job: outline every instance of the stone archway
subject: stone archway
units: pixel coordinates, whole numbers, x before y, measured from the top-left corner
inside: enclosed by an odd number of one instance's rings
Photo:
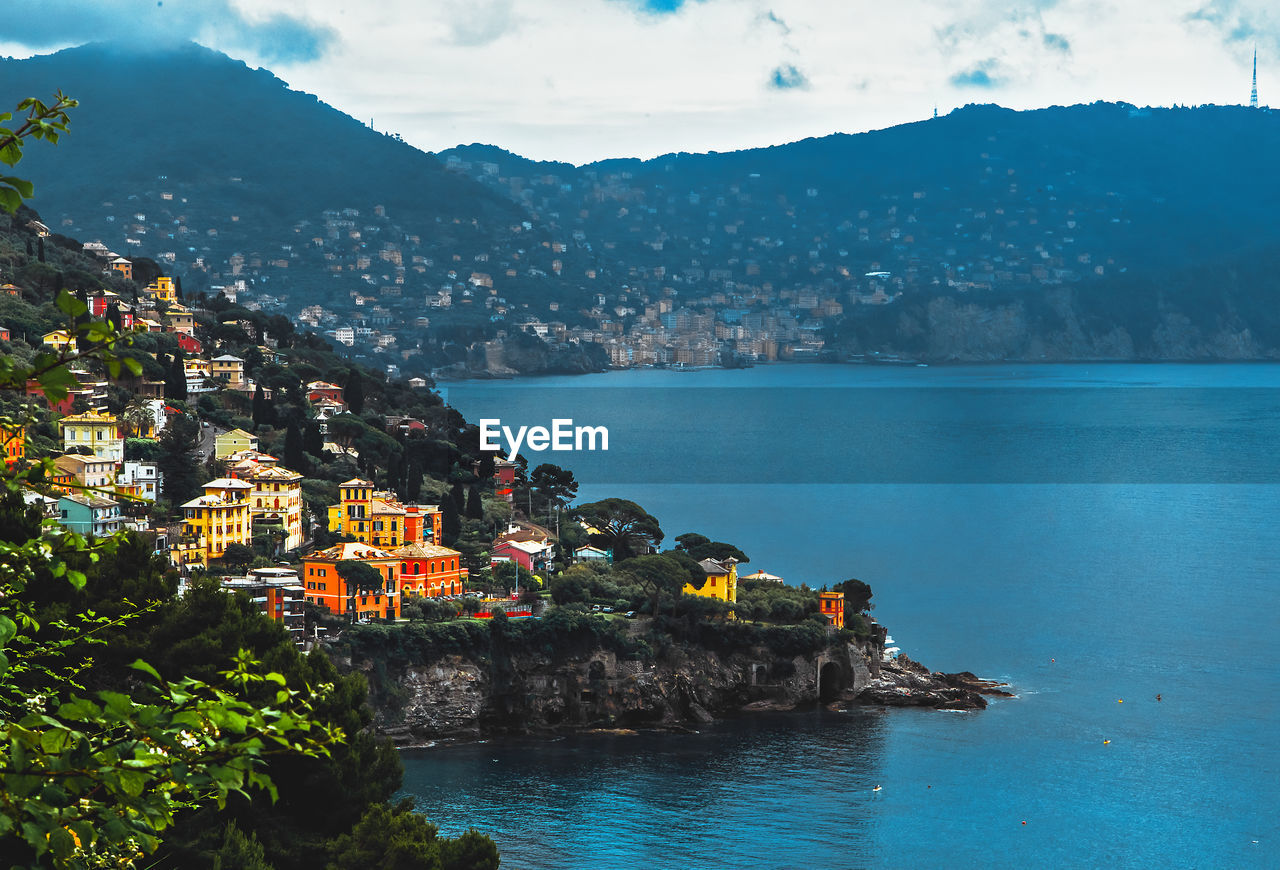
[[[820,665],[818,685],[819,689],[819,701],[824,704],[829,703],[837,699],[846,686],[845,675],[839,664],[834,661],[828,661]]]

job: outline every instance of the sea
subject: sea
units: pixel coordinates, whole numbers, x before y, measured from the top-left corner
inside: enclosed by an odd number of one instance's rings
[[[499,420],[499,426],[607,427],[608,450],[522,451],[533,467],[546,461],[575,471],[579,503],[612,496],[634,500],[659,519],[668,541],[689,530],[738,545],[757,568],[812,587],[857,577],[873,587],[874,613],[902,652],[936,670],[965,671],[1007,682],[1016,696],[975,712],[864,708],[841,714],[819,709],[730,719],[687,734],[581,735],[552,740],[500,740],[405,751],[404,794],[448,835],[476,827],[497,840],[504,868],[727,870],[738,868],[1277,868],[1280,859],[1280,365],[1144,365],[832,366],[795,364],[736,370],[651,370],[443,385],[448,400],[470,420]]]

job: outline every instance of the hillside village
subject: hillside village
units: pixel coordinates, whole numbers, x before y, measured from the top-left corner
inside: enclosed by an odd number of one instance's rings
[[[846,627],[842,592],[784,591],[780,579],[758,571],[752,587],[760,600],[788,598],[783,608],[739,598],[740,549],[683,534],[675,552],[684,562],[661,562],[648,590],[631,575],[610,575],[615,553],[607,531],[618,510],[637,514],[653,528],[645,542],[616,539],[630,557],[658,553],[657,522],[631,503],[564,510],[577,486],[568,472],[547,465],[534,470],[479,449],[476,429],[442,404],[423,377],[397,383],[342,359],[312,333],[298,334],[287,320],[235,305],[222,296],[210,307],[183,299],[180,282],[97,244],[55,237],[33,212],[23,211],[3,236],[4,297],[0,297],[0,348],[20,360],[42,350],[73,360],[92,323],[109,325],[128,338],[119,378],[89,359],[73,362],[66,396],[54,401],[32,380],[23,395],[3,396],[7,425],[1,434],[8,468],[50,459],[44,482],[25,496],[46,518],[92,539],[129,531],[142,535],[188,585],[200,576],[219,577],[225,589],[245,591],[267,615],[285,625],[300,648],[310,644],[323,624],[432,618],[534,616],[549,604],[589,603],[603,613],[657,612],[663,582],[668,594],[708,600],[723,617],[751,616],[793,621],[818,613],[834,631]],[[516,507],[537,504],[549,515],[563,514],[558,536]],[[72,275],[88,286],[61,290],[55,307],[51,292]]]

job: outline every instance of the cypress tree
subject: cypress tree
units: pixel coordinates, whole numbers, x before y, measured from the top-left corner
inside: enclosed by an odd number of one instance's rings
[[[181,280],[179,276],[175,275],[173,278],[173,282],[176,298],[180,300],[184,299],[182,288]]]
[[[323,434],[318,423],[313,420],[309,420],[305,425],[303,433],[303,449],[314,456],[319,457],[323,454],[324,446]]]
[[[252,410],[251,415],[255,426],[262,426],[267,424],[268,409],[261,385],[260,384],[255,386],[252,402]]]
[[[410,458],[407,463],[405,497],[408,502],[412,503],[416,503],[420,496],[423,480],[423,471],[416,459]]]
[[[483,509],[479,484],[473,483],[469,489],[465,515],[470,519],[483,519]]]
[[[34,256],[34,251],[33,246],[30,239],[27,239],[25,247],[26,253],[28,257]]]
[[[446,546],[452,545],[460,535],[461,529],[461,521],[455,501],[451,498],[444,498],[442,506],[442,536]]]
[[[165,399],[187,400],[187,385],[183,361],[180,355],[176,355],[171,359],[168,375],[165,381]]]
[[[37,260],[42,263],[46,262],[45,247],[43,237],[38,238]]]
[[[344,400],[350,412],[357,415],[362,413],[364,405],[364,391],[362,379],[358,371],[352,370],[344,389]]]
[[[286,467],[294,471],[303,472],[307,466],[303,444],[303,436],[296,420],[291,419],[286,431],[284,450],[284,463]]]
[[[451,500],[459,515],[462,515],[465,509],[465,491],[460,483],[455,483],[451,490]]]

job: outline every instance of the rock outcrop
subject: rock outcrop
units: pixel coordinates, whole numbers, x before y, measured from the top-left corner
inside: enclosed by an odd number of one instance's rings
[[[971,674],[935,674],[904,657],[883,662],[883,643],[875,639],[863,643],[832,645],[814,654],[781,657],[764,647],[726,653],[698,647],[674,647],[652,661],[624,658],[604,649],[558,661],[522,650],[495,667],[492,662],[453,655],[429,663],[408,665],[393,674],[369,660],[341,663],[367,673],[374,684],[377,729],[405,746],[446,739],[472,739],[493,735],[532,735],[610,729],[690,730],[720,718],[824,704],[835,710],[859,705],[912,706],[945,709],[980,709],[987,706],[983,694],[1009,694]]]

